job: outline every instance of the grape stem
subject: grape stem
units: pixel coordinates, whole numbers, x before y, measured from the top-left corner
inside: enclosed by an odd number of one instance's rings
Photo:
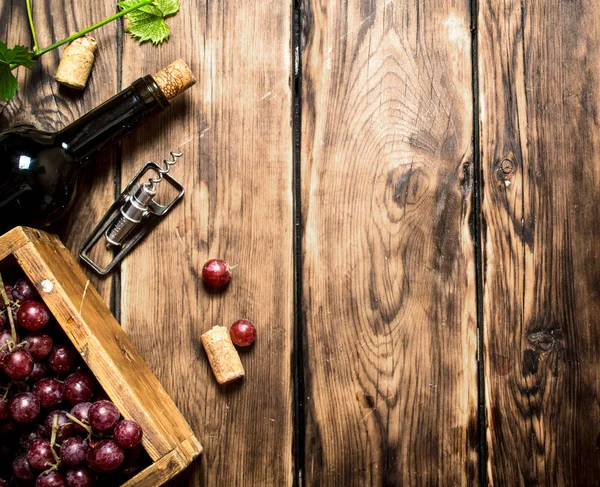
[[[67,418],[69,419],[83,428],[88,432],[88,436],[87,440],[91,439],[92,435],[92,430],[90,426],[81,421],[70,413],[66,413]]]
[[[11,387],[13,385],[13,381],[11,381],[6,388],[6,390],[3,396],[2,400],[5,401],[6,401],[7,398]]]
[[[11,327],[11,331],[13,344],[15,344],[17,340],[16,330],[12,314],[11,304],[6,293],[4,282],[0,273],[0,293],[2,296],[6,308],[6,312]],[[11,347],[9,345],[9,352]]]
[[[51,450],[55,460],[56,464],[50,470],[58,468],[58,464],[61,462],[54,448],[56,444],[56,440],[58,429],[58,414],[55,414],[52,421],[52,431],[50,445],[51,443]]]

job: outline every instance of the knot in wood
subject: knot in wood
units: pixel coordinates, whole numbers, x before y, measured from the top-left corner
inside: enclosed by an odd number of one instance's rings
[[[507,158],[506,158],[502,160],[500,165],[503,173],[506,174],[510,174],[514,169],[514,165],[513,161]]]

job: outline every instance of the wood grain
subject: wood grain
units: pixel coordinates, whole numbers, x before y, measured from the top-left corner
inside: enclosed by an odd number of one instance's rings
[[[292,391],[291,370],[293,297],[292,258],[292,143],[290,121],[290,6],[286,2],[266,1],[259,3],[184,1],[180,13],[168,20],[173,32],[170,41],[159,48],[124,39],[123,82],[128,83],[144,73],[152,73],[181,57],[189,63],[199,82],[182,96],[173,100],[170,109],[123,145],[123,182],[127,181],[148,158],[160,163],[173,150],[182,149],[184,155],[170,173],[187,188],[183,201],[126,260],[122,267],[122,325],[191,424],[206,449],[201,461],[176,481],[173,485],[291,485],[293,473],[292,450]],[[243,381],[223,387],[217,385],[201,343],[201,335],[216,325],[228,326],[241,317],[255,321],[259,333],[256,344],[240,356],[247,374]],[[230,287],[222,294],[211,294],[203,286],[200,275],[204,262],[219,256],[236,266]]]
[[[23,124],[33,125],[42,130],[54,131],[59,130],[113,95],[117,92],[117,73],[120,68],[117,64],[117,25],[112,23],[94,32],[99,45],[93,70],[86,90],[82,93],[60,87],[53,77],[58,65],[64,47],[42,56],[32,72],[19,67],[17,73],[21,91],[9,104],[0,103],[0,130]],[[109,150],[95,163],[86,168],[80,181],[77,198],[67,220],[53,229],[59,232],[68,247],[76,252],[114,199],[115,150]],[[45,47],[114,13],[114,5],[109,2],[89,2],[84,4],[75,0],[34,0],[32,6],[39,47]],[[21,0],[6,1],[0,4],[0,38],[10,46],[17,44],[28,46],[32,44],[25,3]],[[101,279],[89,272],[90,278],[106,302],[110,302],[112,279]]]
[[[600,330],[597,325],[600,308],[600,265],[598,194],[600,190],[600,136],[598,114],[600,103],[600,7],[597,2],[578,0],[567,2],[527,2],[487,0],[479,5],[479,45],[481,154],[484,177],[485,262],[484,313],[489,459],[489,480],[496,485],[597,485],[600,474],[598,455],[600,423],[598,370],[600,357]]]
[[[388,2],[313,0],[304,2],[303,105],[302,156],[303,278],[306,345],[305,356],[307,423],[304,477],[307,485],[468,485],[477,482],[476,320],[474,259],[468,221],[471,210],[472,160],[471,147],[472,123],[471,58],[468,2]]]

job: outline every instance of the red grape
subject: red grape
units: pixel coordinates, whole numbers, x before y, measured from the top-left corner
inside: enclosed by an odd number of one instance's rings
[[[53,340],[47,333],[31,333],[23,338],[26,343],[24,347],[32,356],[35,360],[39,360],[43,359],[49,355],[53,346]]]
[[[64,374],[69,372],[74,368],[77,357],[76,351],[70,345],[57,345],[52,350],[49,357],[48,362],[53,371],[59,374]]]
[[[9,487],[9,485],[7,481],[1,478],[0,479],[0,487]]]
[[[13,463],[12,467],[13,471],[13,475],[17,478],[21,480],[32,480],[34,477],[34,473],[29,463],[25,454],[21,454],[16,457]]]
[[[211,287],[222,287],[228,284],[231,278],[231,272],[229,264],[225,261],[220,259],[212,259],[205,263],[202,270],[202,276],[205,283]]]
[[[9,353],[5,356],[3,361],[4,371],[10,378],[17,380],[27,379],[33,370],[34,364],[34,360],[30,353],[22,349],[18,349]]]
[[[21,278],[17,280],[12,288],[12,292],[13,298],[20,301],[33,300],[39,299],[39,295],[37,291],[30,281],[24,278]]]
[[[89,424],[89,410],[93,403],[87,402],[83,402],[74,406],[71,410],[70,414],[76,418],[80,421],[85,424]],[[87,432],[87,430],[75,422],[73,425],[75,430],[79,432]]]
[[[123,448],[130,449],[136,447],[141,442],[143,434],[142,430],[138,423],[132,420],[121,420],[116,426],[114,430],[114,439],[119,446]]]
[[[39,362],[35,362],[33,369],[29,377],[30,381],[36,382],[48,376],[48,368],[45,363]]]
[[[27,432],[21,434],[19,441],[19,445],[22,449],[26,451],[29,445],[33,440],[46,438],[46,434],[45,430],[43,426],[39,424],[35,424],[31,430]]]
[[[96,466],[104,471],[111,471],[117,469],[123,462],[125,456],[122,448],[118,446],[114,440],[102,440],[93,448],[93,458]]]
[[[73,423],[68,419],[66,411],[57,410],[50,413],[45,420],[44,425],[48,437],[51,437],[52,433],[54,416],[58,416],[57,424],[58,428],[57,427],[56,441],[60,443],[69,438],[73,436],[74,430]]]
[[[17,313],[17,322],[24,328],[31,331],[37,331],[43,329],[48,323],[50,319],[50,313],[47,307],[43,304],[37,301],[28,300],[23,302],[20,306]]]
[[[10,410],[8,402],[6,400],[0,399],[0,421],[2,421],[8,418]]]
[[[67,487],[92,487],[93,483],[93,475],[87,467],[80,466],[66,471],[66,475]]]
[[[73,404],[90,401],[95,391],[95,382],[90,376],[80,372],[75,372],[66,378],[64,382],[64,394],[67,401]]]
[[[42,438],[44,439],[38,439],[32,440],[29,444],[26,455],[30,465],[35,469],[40,470],[46,469],[48,464],[54,463],[54,457],[52,453],[51,445],[48,439]]]
[[[89,422],[95,432],[104,433],[112,432],[120,417],[120,413],[114,404],[109,401],[102,400],[100,401],[96,401],[91,407],[88,414]]]
[[[63,474],[58,471],[53,471],[45,475],[44,473],[39,475],[36,481],[35,487],[67,487]]]
[[[33,392],[40,402],[42,406],[48,409],[58,406],[63,401],[63,385],[58,380],[50,378],[46,378],[34,383]]]
[[[251,345],[255,341],[256,335],[256,330],[254,324],[248,320],[243,319],[235,322],[231,327],[230,332],[231,338],[234,344],[243,347]]]
[[[18,423],[31,423],[37,418],[40,412],[40,402],[35,396],[35,395],[29,392],[16,394],[10,401],[10,413],[13,420]]]
[[[74,467],[84,462],[87,456],[88,444],[86,441],[78,437],[71,437],[63,442],[60,448],[60,458],[64,464],[70,467]]]

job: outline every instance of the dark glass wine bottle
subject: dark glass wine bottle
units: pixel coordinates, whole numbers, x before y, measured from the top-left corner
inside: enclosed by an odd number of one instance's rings
[[[60,131],[55,133],[43,132],[30,127],[18,127],[0,134],[0,234],[15,226],[22,225],[44,228],[49,226],[66,213],[74,198],[80,169],[95,158],[95,156],[128,133],[142,121],[168,107],[170,99],[182,92],[196,82],[186,64],[180,59],[153,76],[148,75],[139,79],[126,89]]]

